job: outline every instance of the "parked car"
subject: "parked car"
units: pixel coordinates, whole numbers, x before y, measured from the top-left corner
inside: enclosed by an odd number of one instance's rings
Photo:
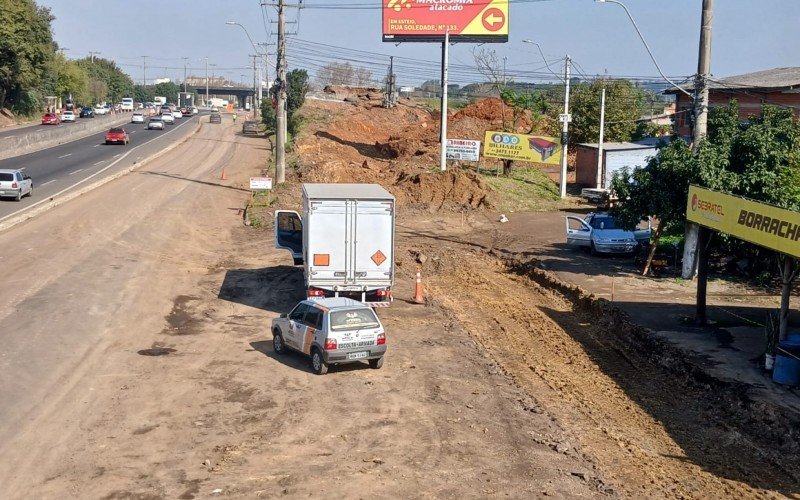
[[[120,143],[126,146],[129,142],[129,136],[125,129],[121,128],[112,128],[105,134],[105,144]]]
[[[220,124],[222,120],[221,119],[221,115],[218,113],[211,113],[209,119],[209,123],[215,123]]]
[[[175,123],[175,119],[171,112],[162,112],[161,117],[162,121],[166,124],[173,124]]]
[[[160,130],[164,130],[165,124],[161,117],[157,116],[153,116],[149,118],[147,125],[147,129],[150,130],[156,129]]]
[[[0,197],[13,197],[16,201],[20,201],[23,196],[32,196],[33,182],[30,176],[17,169],[0,169]]]
[[[67,110],[62,113],[61,117],[61,121],[64,122],[71,122],[75,123],[76,119],[74,112],[72,111]]]
[[[588,250],[593,254],[604,253],[625,253],[630,254],[638,252],[641,247],[648,244],[651,236],[651,223],[648,219],[644,228],[642,223],[633,230],[621,229],[614,217],[605,212],[589,213],[584,219],[573,216],[566,216],[567,245]]]
[[[131,123],[144,123],[145,121],[145,114],[139,111],[136,111],[132,114],[131,119]]]
[[[95,116],[95,112],[93,108],[89,107],[83,107],[80,112],[79,117],[82,118],[94,118]]]
[[[310,356],[313,372],[321,375],[327,373],[329,365],[349,363],[366,360],[371,368],[378,369],[382,367],[387,348],[385,329],[372,308],[349,298],[338,297],[332,298],[303,300],[288,313],[272,320],[273,347],[276,354],[284,354],[288,348]]]
[[[58,125],[60,122],[59,116],[54,113],[47,113],[42,116],[41,124],[44,125]]]
[[[242,133],[245,134],[253,133],[256,134],[260,133],[260,122],[253,120],[248,120],[243,123],[242,129]]]

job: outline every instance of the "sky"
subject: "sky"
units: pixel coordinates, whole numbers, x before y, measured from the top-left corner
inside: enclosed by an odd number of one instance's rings
[[[139,84],[143,78],[142,56],[146,56],[146,81],[162,77],[182,81],[185,56],[189,75],[205,76],[207,56],[210,75],[223,76],[233,81],[253,82],[252,48],[244,29],[226,24],[226,20],[241,23],[256,43],[268,42],[268,77],[274,79],[277,10],[271,6],[262,7],[260,0],[36,0],[38,4],[50,7],[57,20],[53,21],[54,38],[69,59],[78,59],[99,51],[102,58],[112,59]],[[510,81],[555,81],[554,73],[562,73],[566,53],[574,61],[573,74],[589,77],[603,75],[660,79],[659,73],[621,5],[583,0],[511,0],[509,18],[509,42],[500,44],[454,44],[450,52],[450,82],[462,85],[483,80],[475,69],[473,50],[494,50]],[[347,62],[370,70],[375,80],[382,80],[387,70],[390,56],[394,56],[398,85],[418,85],[426,80],[439,80],[441,43],[382,43],[381,0],[303,0],[304,9],[287,8],[287,63],[289,68],[307,69],[313,78],[318,68],[331,61]],[[712,32],[711,72],[717,78],[779,67],[800,66],[800,0],[719,0],[715,2]],[[624,0],[663,72],[674,81],[684,79],[696,72],[702,0]],[[540,45],[545,61],[534,45],[522,42],[529,38]]]

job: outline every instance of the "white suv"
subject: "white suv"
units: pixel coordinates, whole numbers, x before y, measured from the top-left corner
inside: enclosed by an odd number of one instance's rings
[[[24,196],[28,195],[32,195],[33,182],[29,175],[23,174],[21,170],[0,169],[0,197],[11,197],[18,201]]]
[[[373,309],[360,302],[346,298],[324,298],[301,301],[289,314],[284,314],[272,321],[273,347],[276,354],[283,354],[289,348],[310,356],[314,372],[321,375],[327,373],[330,364],[342,364],[366,360],[371,368],[378,369],[382,367],[385,353],[387,348],[385,330]]]

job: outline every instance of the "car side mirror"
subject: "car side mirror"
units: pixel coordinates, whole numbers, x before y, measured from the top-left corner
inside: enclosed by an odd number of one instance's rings
[[[288,313],[282,313],[281,315],[280,313],[280,318],[284,319],[288,317]]]

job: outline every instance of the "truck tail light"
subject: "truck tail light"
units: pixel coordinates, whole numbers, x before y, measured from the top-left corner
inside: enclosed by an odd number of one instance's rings
[[[391,296],[391,290],[387,289],[378,289],[376,293],[378,298],[387,298]]]
[[[335,339],[328,338],[325,342],[324,347],[325,350],[336,350],[337,348],[337,343]]]
[[[313,288],[308,290],[308,296],[311,297],[323,297],[325,293],[324,290],[318,289],[313,289]]]
[[[377,341],[376,344],[379,345],[385,345],[386,340],[385,333],[379,333],[377,337]]]

